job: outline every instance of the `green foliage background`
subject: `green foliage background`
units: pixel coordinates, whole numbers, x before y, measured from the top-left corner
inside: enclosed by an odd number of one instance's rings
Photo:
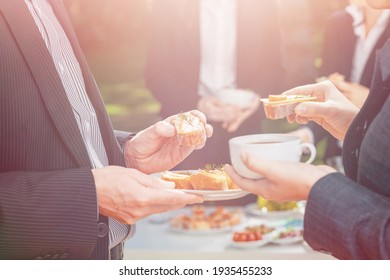
[[[146,58],[147,38],[153,0],[65,0],[81,44],[100,88],[115,129],[138,131],[159,120],[158,112],[160,107],[151,94],[144,86],[143,74]],[[293,34],[300,28],[306,28],[310,37],[310,47],[314,58],[308,58],[310,66],[317,67],[320,63],[320,50],[323,26],[331,11],[342,7],[346,4],[346,0],[273,0],[279,2],[281,19],[281,27],[285,34]],[[297,58],[290,64],[291,74],[299,72],[297,64],[304,61],[305,50],[300,54],[291,53]],[[268,125],[268,131],[288,130],[294,128],[283,122]],[[291,13],[293,7],[298,7],[299,2],[308,9],[296,12],[295,18]],[[307,22],[302,26],[298,26],[298,20],[307,17]],[[302,82],[296,78],[297,83]]]

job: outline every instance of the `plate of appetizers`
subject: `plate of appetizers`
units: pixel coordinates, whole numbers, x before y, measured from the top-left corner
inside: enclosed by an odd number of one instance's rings
[[[273,239],[272,242],[273,243],[281,245],[286,245],[298,243],[303,241],[303,228],[299,226],[286,226],[288,227],[281,228],[276,231]]]
[[[294,201],[290,202],[286,202],[280,203],[263,199],[259,197],[258,202],[249,204],[245,207],[245,211],[249,214],[255,216],[267,217],[274,218],[285,218],[293,216],[302,216],[304,211],[305,203],[300,201],[296,202]]]
[[[243,221],[244,217],[243,213],[241,209],[237,209],[229,210],[222,206],[219,206],[212,209],[207,209],[201,205],[197,205],[192,207],[189,213],[178,214],[170,220],[170,229],[175,232],[179,233],[192,234],[203,234],[222,233],[231,231]]]
[[[175,183],[175,188],[188,193],[198,194],[203,196],[205,201],[216,201],[236,199],[249,194],[249,192],[243,190],[238,187],[224,171],[223,168],[207,167],[208,168],[196,170],[184,170],[166,171],[155,175],[166,181],[171,181]]]
[[[273,226],[262,223],[253,225],[247,226],[240,230],[234,231],[232,236],[231,245],[236,248],[243,249],[252,249],[261,247],[271,242],[274,238],[275,227]]]

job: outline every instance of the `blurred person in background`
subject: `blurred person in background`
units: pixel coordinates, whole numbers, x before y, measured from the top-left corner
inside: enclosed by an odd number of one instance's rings
[[[0,259],[121,259],[123,255],[123,243],[134,234],[136,221],[152,214],[180,208],[186,205],[204,202],[201,197],[173,190],[174,185],[149,175],[172,168],[194,150],[203,146],[204,141],[197,146],[185,147],[179,145],[172,117],[156,123],[135,135],[127,132],[113,130],[98,88],[81,50],[62,0],[0,0],[0,7],[0,210]],[[206,117],[198,111],[192,111],[206,126],[206,136],[211,136],[213,128],[206,124]]]
[[[319,71],[319,77],[336,76],[334,82],[337,88],[353,103],[361,109],[368,95],[371,81],[374,69],[375,57],[377,50],[381,48],[390,36],[390,11],[373,9],[363,0],[349,0],[349,5],[344,9],[334,12],[327,23],[323,40],[323,44],[322,65]],[[314,123],[310,123],[307,127],[300,129],[297,133],[306,141],[318,143],[326,138],[326,149],[324,155],[324,160],[330,164],[341,167],[339,164],[341,163],[342,143],[336,139],[325,130]],[[337,79],[338,74],[346,79]]]
[[[370,87],[370,92],[364,106],[360,109],[348,99],[329,81],[298,87],[288,91],[284,94],[305,94],[315,96],[322,102],[304,102],[295,107],[295,115],[289,116],[289,122],[296,121],[301,124],[313,121],[319,124],[336,138],[344,141],[343,162],[346,176],[327,166],[317,166],[301,163],[266,161],[249,154],[240,155],[246,166],[251,170],[265,177],[259,180],[250,180],[239,176],[230,165],[224,169],[240,187],[269,199],[281,201],[294,200],[307,200],[304,217],[304,239],[315,250],[327,252],[340,259],[390,259],[390,148],[388,141],[390,134],[390,39],[377,54],[373,77]],[[390,9],[390,0],[366,0],[372,8]]]
[[[214,128],[214,136],[208,142],[205,148],[193,154],[177,167],[184,169],[197,169],[209,164],[225,164],[229,162],[228,139],[238,135],[261,133],[263,113],[259,108],[258,97],[281,92],[284,79],[284,68],[282,64],[280,33],[276,1],[248,0],[167,0],[154,2],[153,20],[146,69],[146,84],[161,105],[160,115],[164,118],[169,115],[195,107],[204,112]],[[238,106],[249,90],[254,96],[244,108]],[[234,94],[234,102],[224,102],[222,95]]]

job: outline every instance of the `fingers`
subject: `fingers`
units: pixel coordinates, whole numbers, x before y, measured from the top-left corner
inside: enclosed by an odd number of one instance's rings
[[[249,192],[257,195],[264,196],[264,189],[269,188],[270,184],[268,180],[264,179],[255,180],[243,178],[237,173],[235,171],[233,167],[229,165],[225,165],[224,169],[225,171],[231,178],[240,188]]]
[[[165,211],[170,210],[181,208],[189,204],[197,204],[205,202],[203,196],[194,194],[186,193],[181,190],[175,189],[148,189],[151,191],[149,200],[148,204],[152,207],[159,207],[160,209]]]
[[[210,124],[206,124],[205,127],[206,135],[209,139],[213,134],[213,128]]]
[[[284,95],[311,95],[315,92],[316,84],[308,84],[310,85],[305,85],[293,88],[282,93]]]
[[[296,116],[305,117],[308,119],[314,118],[323,117],[328,115],[329,107],[329,105],[323,102],[304,102],[302,103],[297,105],[295,109]]]
[[[206,115],[201,112],[197,110],[193,110],[191,111],[190,112],[190,113],[199,118],[202,123],[206,124],[207,122],[207,120]]]

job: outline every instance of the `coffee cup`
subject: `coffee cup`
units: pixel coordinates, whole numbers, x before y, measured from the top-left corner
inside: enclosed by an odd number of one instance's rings
[[[229,140],[229,146],[231,162],[233,167],[236,171],[239,174],[243,177],[251,179],[260,179],[264,177],[248,169],[241,160],[241,154],[246,153],[249,155],[253,155],[259,158],[266,160],[279,161],[300,162],[303,150],[306,148],[310,151],[310,158],[304,163],[310,163],[316,158],[316,149],[314,145],[309,143],[301,143],[300,137],[287,134],[256,134],[254,135],[249,135],[236,137]]]

